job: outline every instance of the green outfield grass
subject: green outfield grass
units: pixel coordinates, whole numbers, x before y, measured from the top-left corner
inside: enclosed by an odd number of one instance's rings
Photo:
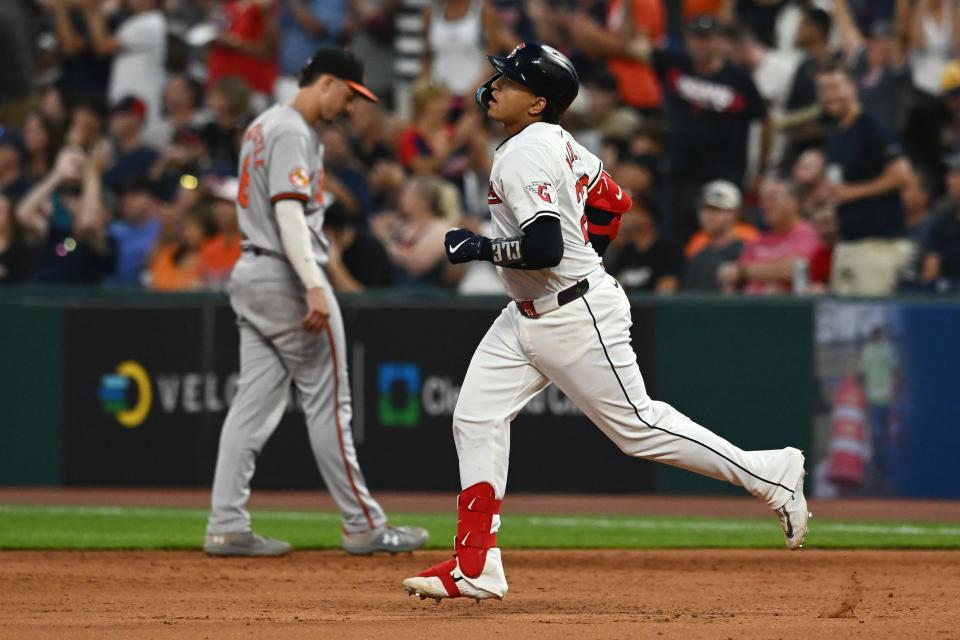
[[[501,546],[515,548],[780,548],[784,544],[776,519],[661,517],[508,515],[500,534]],[[0,549],[197,549],[202,541],[207,511],[198,509],[55,506],[0,506]],[[813,519],[807,546],[815,548],[960,548],[960,523],[928,523],[843,521]],[[256,531],[289,541],[297,548],[310,549],[338,548],[340,515],[326,512],[259,511],[252,514]],[[450,548],[455,526],[454,513],[446,514],[394,514],[390,520],[396,524],[418,524],[431,529],[430,548]]]

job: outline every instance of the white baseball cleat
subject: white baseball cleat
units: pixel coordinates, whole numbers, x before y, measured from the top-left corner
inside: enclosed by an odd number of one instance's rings
[[[784,505],[775,510],[779,518],[784,535],[787,548],[791,550],[797,550],[803,546],[808,530],[808,520],[813,514],[809,512],[803,490],[804,481],[806,474],[804,470],[804,456],[800,450],[789,448],[792,458],[791,465],[798,467],[801,473],[794,492]]]
[[[439,603],[442,599],[462,597],[473,598],[478,603],[483,600],[492,598],[503,599],[491,592],[472,586],[461,574],[455,557],[449,560],[433,566],[414,577],[406,579],[402,583],[409,596],[416,595],[423,599],[432,598]]]

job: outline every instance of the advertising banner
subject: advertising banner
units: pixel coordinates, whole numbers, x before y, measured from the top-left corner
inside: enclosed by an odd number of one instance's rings
[[[132,486],[208,486],[212,480],[220,428],[236,390],[239,369],[238,338],[234,315],[226,304],[150,309],[120,307],[76,307],[64,312],[63,430],[63,482],[69,485]],[[344,304],[354,409],[354,433],[361,465],[372,489],[457,491],[459,475],[451,425],[454,407],[472,352],[502,307],[500,302],[477,306],[373,306]],[[625,456],[556,389],[550,387],[533,399],[513,424],[510,481],[511,490],[615,492],[653,490],[654,465]],[[254,488],[313,488],[322,486],[293,390],[286,415],[258,459]],[[650,306],[634,308],[634,343],[648,383],[652,387],[654,308]]]
[[[201,307],[146,309],[86,307],[66,310],[64,321],[63,413],[63,480],[66,485],[145,485],[190,486],[212,475],[211,447],[216,438],[217,418],[230,397],[235,380],[229,374],[218,376],[211,366],[210,350],[204,344],[204,311]]]
[[[354,432],[361,441],[360,458],[369,484],[403,490],[418,490],[426,487],[454,491],[459,490],[459,474],[452,432],[452,415],[464,376],[475,348],[501,310],[499,306],[484,309],[399,307],[386,309],[347,309],[346,314],[351,339],[354,404],[363,410],[355,413]],[[510,490],[570,492],[653,491],[656,472],[652,463],[626,457],[564,395],[551,385],[533,399],[511,425]],[[655,313],[652,306],[637,306],[633,310],[635,350],[649,385],[653,383],[653,334]]]

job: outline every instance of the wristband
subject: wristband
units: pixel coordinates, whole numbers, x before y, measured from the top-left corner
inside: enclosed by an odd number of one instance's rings
[[[522,236],[517,236],[508,238],[498,238],[490,240],[491,258],[491,262],[498,266],[511,266],[522,265],[524,261],[522,247]]]

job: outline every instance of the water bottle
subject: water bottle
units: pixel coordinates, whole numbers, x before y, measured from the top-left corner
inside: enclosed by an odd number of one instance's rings
[[[793,262],[793,293],[796,295],[804,295],[808,294],[810,289],[809,270],[809,264],[807,258],[799,258]]]
[[[826,177],[828,182],[832,185],[838,185],[843,183],[843,169],[841,165],[837,164],[830,164],[826,170]]]

